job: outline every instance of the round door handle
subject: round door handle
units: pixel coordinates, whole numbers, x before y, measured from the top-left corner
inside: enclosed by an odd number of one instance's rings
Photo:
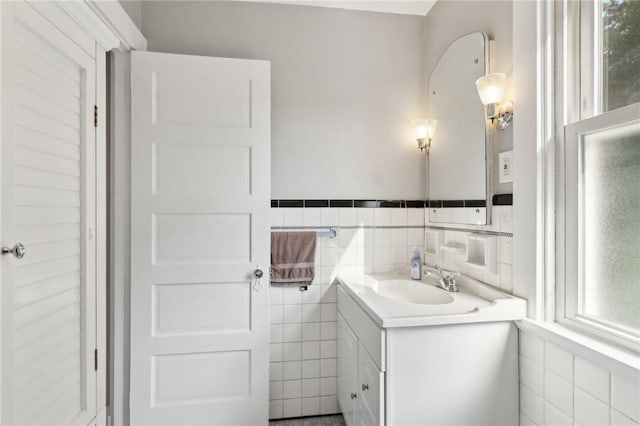
[[[26,253],[26,249],[24,245],[21,243],[17,243],[11,248],[6,247],[2,247],[1,251],[2,255],[13,254],[16,258],[20,259],[24,257]]]
[[[369,385],[367,384],[362,384],[362,391],[365,391],[369,389]]]
[[[350,395],[351,399],[355,399],[357,398],[357,394],[355,393],[351,393]]]
[[[264,275],[264,274],[263,270],[258,268],[258,269],[255,270],[253,276],[257,279],[261,279]]]

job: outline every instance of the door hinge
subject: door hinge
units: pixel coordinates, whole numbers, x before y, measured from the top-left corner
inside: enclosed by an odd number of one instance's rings
[[[94,105],[94,127],[98,128],[98,106],[96,105]]]
[[[94,351],[94,371],[98,371],[98,351],[96,348]]]

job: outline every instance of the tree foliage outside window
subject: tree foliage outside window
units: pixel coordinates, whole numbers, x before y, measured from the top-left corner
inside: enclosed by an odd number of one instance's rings
[[[604,92],[604,111],[611,110],[635,103],[640,101],[640,0],[603,0],[603,36]]]

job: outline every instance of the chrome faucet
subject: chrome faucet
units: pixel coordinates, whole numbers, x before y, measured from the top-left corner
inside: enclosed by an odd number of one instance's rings
[[[435,265],[434,267],[439,278],[436,282],[436,286],[450,292],[458,292],[459,290],[456,282],[456,278],[461,274],[456,272],[449,274],[443,272],[439,265]],[[425,270],[424,273],[427,276],[435,275],[431,271]]]

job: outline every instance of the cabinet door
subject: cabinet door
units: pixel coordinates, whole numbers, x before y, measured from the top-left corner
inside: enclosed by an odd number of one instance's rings
[[[359,423],[367,426],[371,426],[384,424],[384,373],[380,372],[362,344],[359,344],[358,351],[358,413]]]
[[[352,426],[356,426],[357,398],[359,394],[357,386],[358,382],[357,372],[358,362],[357,356],[358,348],[358,342],[356,337],[340,313],[338,313],[337,320],[337,367],[338,401],[342,410],[347,425]]]
[[[100,293],[97,284],[101,280],[96,268],[105,263],[105,257],[97,258],[97,238],[102,236],[102,228],[96,229],[96,216],[101,212],[96,207],[96,129],[92,120],[96,96],[96,59],[79,46],[78,39],[85,37],[71,20],[54,24],[50,19],[65,15],[54,2],[37,2],[52,13],[41,14],[32,3],[21,2],[0,2],[0,61],[1,65],[0,130],[1,186],[0,209],[2,245],[17,249],[0,260],[0,346],[2,350],[0,368],[1,408],[0,425],[86,425],[95,417],[97,409],[97,378],[105,369],[97,361],[97,322],[96,306]],[[89,51],[96,45],[89,41]]]

